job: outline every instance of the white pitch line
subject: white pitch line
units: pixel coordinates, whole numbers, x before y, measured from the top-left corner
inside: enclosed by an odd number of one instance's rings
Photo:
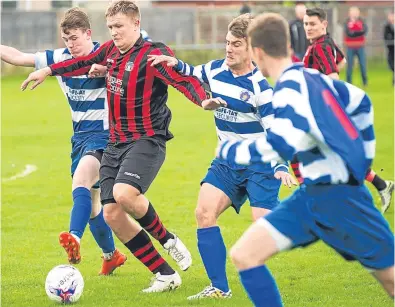
[[[2,182],[14,181],[14,180],[25,177],[34,172],[37,170],[37,166],[35,165],[31,165],[29,164],[25,166],[25,169],[21,172],[11,177],[2,179]]]

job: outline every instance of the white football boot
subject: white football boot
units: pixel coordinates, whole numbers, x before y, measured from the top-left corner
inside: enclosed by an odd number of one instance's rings
[[[381,210],[383,214],[387,211],[390,206],[394,190],[394,182],[392,181],[385,181],[387,186],[386,187],[384,190],[380,191],[379,192],[381,200],[382,206]]]
[[[182,283],[180,275],[176,272],[174,274],[170,275],[162,275],[158,271],[152,279],[149,287],[141,291],[147,293],[163,292],[170,291],[177,289],[181,284]]]
[[[183,243],[177,236],[173,234],[174,235],[174,239],[169,239],[163,246],[166,251],[177,263],[181,270],[185,271],[190,267],[192,263],[192,259],[191,254],[184,244]]]

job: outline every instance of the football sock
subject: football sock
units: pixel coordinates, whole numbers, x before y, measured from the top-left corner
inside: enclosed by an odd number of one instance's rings
[[[301,184],[303,183],[303,179],[300,172],[299,167],[299,162],[296,158],[295,156],[294,156],[291,162],[291,166],[295,176],[299,183]]]
[[[154,208],[150,202],[148,208],[148,209],[145,215],[141,218],[136,220],[141,226],[157,240],[159,241],[162,246],[170,239],[174,239],[174,235],[167,231],[165,227],[163,225],[159,217],[155,211]]]
[[[256,307],[262,307],[267,306],[274,307],[282,307],[283,305],[281,300],[281,296],[278,289],[275,281],[270,272],[265,265],[241,271],[239,273],[241,281],[249,297]]]
[[[99,214],[95,217],[89,220],[89,226],[92,234],[99,247],[102,249],[103,253],[107,254],[113,252],[115,249],[114,239],[113,238],[111,229],[107,224],[104,219],[103,213],[103,209],[102,209]]]
[[[82,238],[85,229],[90,217],[92,206],[91,193],[87,188],[81,187],[77,187],[79,188],[74,189],[72,193],[73,197],[73,207],[71,212],[70,227],[69,232],[77,237]]]
[[[131,251],[133,255],[145,265],[151,272],[155,274],[159,271],[161,275],[171,275],[175,273],[175,272],[169,265],[161,256],[155,248],[152,243],[147,233],[142,229],[136,236],[126,243],[124,245]]]
[[[201,228],[197,230],[197,234],[198,248],[204,265],[208,276],[213,286],[227,293],[229,290],[228,282],[226,274],[226,249],[220,230],[218,226],[213,227],[205,228]]]
[[[373,184],[378,191],[381,191],[385,189],[387,185],[385,181],[381,178],[371,169],[369,169],[365,178],[365,179]]]

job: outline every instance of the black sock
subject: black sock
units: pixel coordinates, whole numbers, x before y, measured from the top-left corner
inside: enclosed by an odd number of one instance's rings
[[[141,218],[136,220],[142,227],[156,239],[159,241],[162,246],[170,239],[174,239],[174,235],[171,233],[165,228],[156,212],[151,203],[149,203],[149,206],[147,211],[145,215]]]
[[[155,274],[159,271],[161,275],[171,275],[175,273],[175,272],[169,265],[161,256],[153,245],[147,233],[142,229],[136,236],[126,243],[124,244],[140,262],[142,262],[151,272]]]
[[[372,183],[376,188],[379,192],[380,191],[384,190],[387,186],[386,182],[376,174],[373,179],[372,182]]]

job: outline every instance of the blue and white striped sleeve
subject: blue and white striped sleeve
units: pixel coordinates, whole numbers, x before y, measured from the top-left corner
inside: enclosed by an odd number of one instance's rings
[[[175,69],[179,72],[185,75],[194,76],[198,78],[201,81],[208,84],[209,82],[208,77],[210,70],[212,61],[206,64],[199,65],[197,66],[193,66],[189,64],[185,63],[179,59],[178,58],[178,63]]]
[[[266,83],[260,85],[263,90],[258,96],[256,101],[257,111],[261,119],[262,124],[268,134],[269,133],[274,116],[274,110],[272,104],[273,91],[272,89],[266,80],[263,80],[259,83]],[[289,169],[287,163],[279,163],[273,160],[274,161],[270,161],[274,174],[278,171],[283,171],[288,172]]]
[[[47,50],[44,52],[39,52],[35,53],[35,68],[36,70],[44,68],[52,64],[54,64],[54,50]]]
[[[374,113],[372,104],[370,99],[363,90],[353,85],[340,81],[334,80],[333,84],[336,90],[346,105],[345,108],[346,112],[350,117],[355,126],[359,131],[362,137],[367,158],[372,159],[374,158],[375,154],[376,143],[374,129]]]
[[[51,50],[47,50],[44,52],[39,52],[35,53],[35,68],[36,70],[47,67],[48,66],[65,60],[68,55],[64,54],[65,48],[58,48],[60,49]]]
[[[226,142],[221,144],[217,154],[220,159],[224,159],[237,164],[246,165],[256,162],[261,162],[268,163],[272,161],[276,161],[280,163],[291,160],[295,153],[299,151],[305,151],[312,148],[315,145],[313,137],[309,134],[310,130],[310,126],[307,118],[301,114],[305,113],[305,104],[308,103],[301,94],[294,89],[290,88],[285,84],[283,88],[274,94],[273,101],[275,107],[274,116],[271,126],[266,138],[261,138],[255,141],[247,140],[236,142]]]

